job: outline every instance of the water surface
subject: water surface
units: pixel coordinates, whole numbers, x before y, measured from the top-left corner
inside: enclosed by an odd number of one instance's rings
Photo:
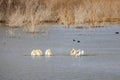
[[[21,28],[12,28],[6,27],[2,26],[4,27],[0,27],[0,80],[120,80],[120,34],[115,34],[116,30],[120,32],[120,26],[110,26],[102,28],[97,28],[79,29],[71,27],[72,28],[67,28],[59,26],[60,27],[56,26],[48,27],[45,33],[41,30],[37,33],[32,34],[27,32]],[[31,57],[30,54],[33,49],[41,49],[44,53],[47,48],[49,48],[53,51],[54,55],[55,56],[49,57],[44,57],[46,56],[40,57]],[[73,57],[69,56],[69,53],[72,48],[79,49],[83,49],[85,52],[86,56],[77,57]],[[80,40],[80,43],[76,42]],[[75,39],[75,41],[72,40]]]

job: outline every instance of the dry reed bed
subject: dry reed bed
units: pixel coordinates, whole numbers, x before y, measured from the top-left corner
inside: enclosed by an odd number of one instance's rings
[[[97,22],[98,25],[98,23],[107,22],[120,22],[120,0],[0,0],[0,22],[4,22],[6,25],[11,26],[27,26],[31,28],[34,32],[35,27],[44,23],[49,23],[53,22],[58,24],[69,25],[78,25],[78,26],[84,23],[89,23],[93,25],[97,25],[95,23]]]

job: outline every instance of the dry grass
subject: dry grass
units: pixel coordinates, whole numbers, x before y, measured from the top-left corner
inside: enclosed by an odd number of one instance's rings
[[[4,23],[10,26],[25,26],[29,27],[30,31],[32,32],[36,31],[36,27],[39,26],[44,23],[48,23],[55,22],[59,24],[68,25],[77,25],[86,24],[90,24],[93,26],[98,25],[104,22],[120,22],[120,0],[0,0],[0,22],[6,22]]]

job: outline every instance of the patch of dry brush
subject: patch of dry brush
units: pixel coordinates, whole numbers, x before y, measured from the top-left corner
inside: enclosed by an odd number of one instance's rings
[[[53,22],[54,23],[66,25],[80,25],[84,23],[89,23],[93,25],[98,22],[98,23],[107,22],[119,22],[120,20],[120,0],[0,0],[0,22],[5,22],[6,25],[11,26],[27,26],[31,28],[34,32],[34,29],[35,27],[44,23],[49,23]]]

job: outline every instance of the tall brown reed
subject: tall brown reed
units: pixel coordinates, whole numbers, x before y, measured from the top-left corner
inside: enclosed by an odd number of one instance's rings
[[[97,24],[95,23],[108,22],[112,22],[119,21],[120,19],[120,0],[0,0],[0,20],[5,20],[7,25],[12,26],[27,26],[30,30],[32,32],[36,31],[36,27],[41,25],[42,24],[46,22],[55,21],[60,24],[66,25],[70,25],[75,24],[80,25],[84,23],[89,23],[93,25]]]

